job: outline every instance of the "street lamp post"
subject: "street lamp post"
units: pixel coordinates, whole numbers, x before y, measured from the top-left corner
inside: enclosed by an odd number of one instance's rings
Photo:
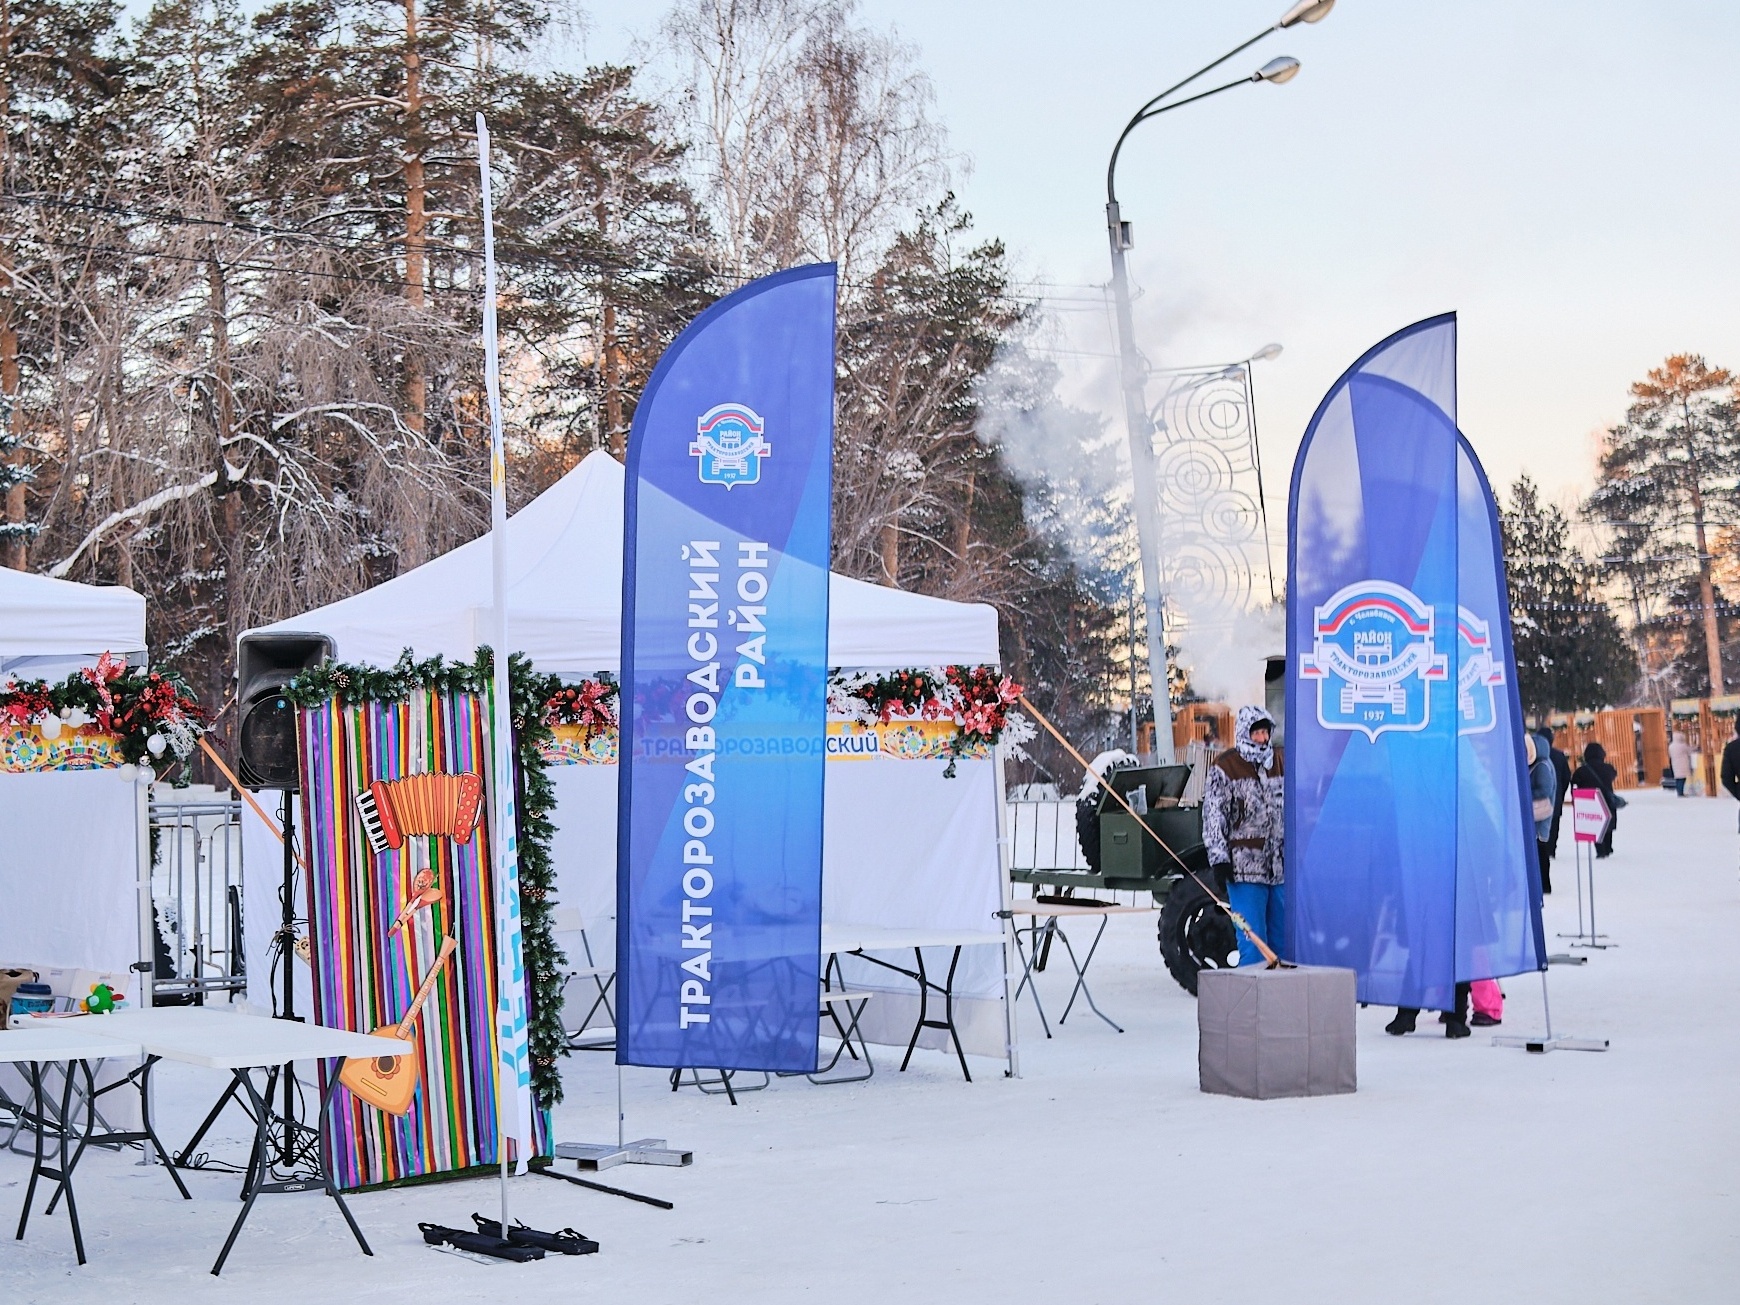
[[[1161,765],[1175,762],[1169,714],[1169,659],[1166,648],[1159,560],[1161,537],[1152,444],[1153,428],[1146,402],[1144,365],[1134,340],[1133,317],[1125,255],[1132,244],[1130,225],[1122,219],[1115,191],[1115,171],[1123,142],[1136,127],[1152,117],[1251,82],[1285,83],[1298,73],[1300,64],[1292,58],[1275,58],[1250,75],[1182,99],[1166,102],[1173,94],[1276,30],[1322,20],[1333,6],[1335,0],[1300,0],[1276,23],[1150,100],[1133,116],[1117,140],[1108,165],[1106,218],[1112,263],[1112,284],[1119,341],[1120,374],[1129,443],[1148,638],[1148,654],[1154,710],[1156,759]],[[1167,720],[1162,722],[1162,703],[1167,704]]]

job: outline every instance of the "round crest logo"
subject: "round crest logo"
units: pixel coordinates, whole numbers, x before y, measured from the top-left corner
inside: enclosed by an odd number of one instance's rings
[[[764,419],[744,404],[724,403],[709,410],[698,419],[696,440],[689,446],[689,453],[699,459],[697,471],[702,483],[724,485],[728,490],[738,484],[753,484],[759,481],[762,461],[771,456],[772,447],[764,437]]]
[[[1489,623],[1480,619],[1467,609],[1458,606],[1458,735],[1469,735],[1487,732],[1494,728],[1497,718],[1495,690],[1506,683],[1503,662],[1494,657]]]
[[[1385,731],[1419,732],[1430,720],[1430,683],[1448,679],[1448,656],[1435,650],[1434,610],[1408,589],[1386,581],[1371,580],[1347,586],[1314,610],[1312,653],[1301,658],[1299,680],[1317,682],[1317,719],[1324,728],[1363,732],[1372,742]]]

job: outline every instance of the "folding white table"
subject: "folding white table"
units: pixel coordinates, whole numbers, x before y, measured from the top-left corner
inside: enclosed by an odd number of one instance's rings
[[[1005,938],[1001,931],[926,931],[823,921],[820,948],[825,959],[824,985],[830,974],[839,974],[838,957],[845,953],[913,979],[918,986],[920,1011],[900,1067],[904,1072],[923,1029],[932,1028],[947,1031],[967,1082],[972,1080],[954,1020],[953,984],[963,947],[978,945],[1003,945]],[[925,947],[952,948],[952,955],[945,979],[940,983],[929,974],[923,953]],[[899,951],[909,949],[915,952],[915,969],[909,969],[867,954],[872,951]],[[944,1019],[938,1020],[929,1018],[930,994],[937,993],[944,1002]]]
[[[1016,946],[1023,962],[1023,975],[1013,997],[1017,1002],[1023,988],[1031,988],[1033,1000],[1047,1038],[1052,1037],[1033,978],[1033,969],[1039,955],[1041,935],[1060,938],[1075,972],[1075,981],[1067,1004],[1057,1022],[1062,1027],[1078,994],[1082,996],[1091,1010],[1118,1033],[1125,1031],[1098,1008],[1087,985],[1086,973],[1105,931],[1108,917],[1113,914],[1152,913],[1157,909],[1151,905],[1138,906],[1115,904],[1101,906],[1019,899],[1009,903],[1008,917],[1025,916],[1029,918],[1029,947],[1022,949],[1019,925],[1015,931]],[[1098,915],[1101,919],[1085,956],[1078,959],[1061,923],[1066,918]]]
[[[417,1053],[412,1043],[288,1020],[235,1014],[209,1008],[181,1007],[122,1011],[91,1019],[92,1032],[127,1040],[150,1056],[230,1072],[254,1106],[256,1135],[244,1187],[244,1204],[211,1271],[218,1275],[259,1195],[323,1190],[335,1202],[364,1254],[373,1253],[331,1179],[327,1130],[321,1126],[339,1083],[339,1071],[347,1057],[395,1057]],[[320,1174],[275,1179],[271,1163],[271,1109],[251,1078],[255,1070],[272,1070],[301,1060],[334,1060],[316,1117],[320,1135]]]
[[[142,1055],[140,1044],[98,1032],[98,1022],[108,1016],[69,1020],[29,1020],[0,1033],[0,1060],[24,1066],[31,1086],[35,1141],[32,1166],[15,1238],[23,1239],[39,1179],[46,1179],[58,1185],[44,1212],[50,1215],[61,1198],[65,1198],[78,1264],[87,1262],[72,1183],[73,1172],[90,1144],[149,1143],[184,1199],[191,1199],[151,1124],[148,1082],[153,1057],[123,1078],[98,1090],[90,1062]],[[141,1130],[96,1132],[96,1097],[130,1083],[140,1089]],[[62,1063],[64,1075],[57,1128],[58,1164],[45,1164],[45,1137],[50,1125],[48,1090],[44,1083],[44,1065]],[[83,1074],[86,1122],[73,1148],[76,1110],[74,1103],[75,1073]]]

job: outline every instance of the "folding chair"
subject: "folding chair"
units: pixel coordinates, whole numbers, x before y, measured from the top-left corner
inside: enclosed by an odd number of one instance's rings
[[[565,1031],[570,1049],[610,1050],[614,1047],[616,1018],[610,995],[616,978],[615,967],[598,965],[593,955],[581,912],[577,908],[557,907],[552,913],[552,926],[556,933],[579,933],[585,963],[569,969],[564,974],[564,1012],[570,1009],[567,994],[568,984],[581,984],[580,998],[585,999],[584,985],[590,981],[594,990],[585,1015],[570,1027],[564,1019]],[[601,1008],[610,1020],[609,1031],[590,1029],[591,1019]]]
[[[821,1006],[820,1017],[832,1020],[839,1042],[831,1059],[812,1073],[805,1075],[812,1084],[825,1085],[862,1081],[873,1077],[875,1071],[867,1043],[859,1027],[861,1017],[868,1002],[875,994],[868,991],[824,991],[820,997]],[[863,1072],[829,1076],[844,1055],[850,1055],[853,1060],[859,1060],[862,1051]],[[847,1014],[843,1023],[839,1012],[842,1007]],[[855,1037],[858,1050],[852,1049]]]

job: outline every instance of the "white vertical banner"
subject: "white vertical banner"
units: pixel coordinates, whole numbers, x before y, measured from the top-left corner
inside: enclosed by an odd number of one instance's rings
[[[532,1107],[527,1009],[518,864],[516,795],[506,600],[506,505],[505,462],[497,338],[496,286],[489,134],[481,111],[476,121],[480,171],[484,242],[484,286],[482,324],[491,442],[491,518],[493,690],[492,721],[495,826],[493,834],[497,935],[498,1129],[503,1140],[514,1143],[514,1157],[523,1166],[533,1154]],[[501,1165],[506,1173],[507,1152],[504,1146]]]

